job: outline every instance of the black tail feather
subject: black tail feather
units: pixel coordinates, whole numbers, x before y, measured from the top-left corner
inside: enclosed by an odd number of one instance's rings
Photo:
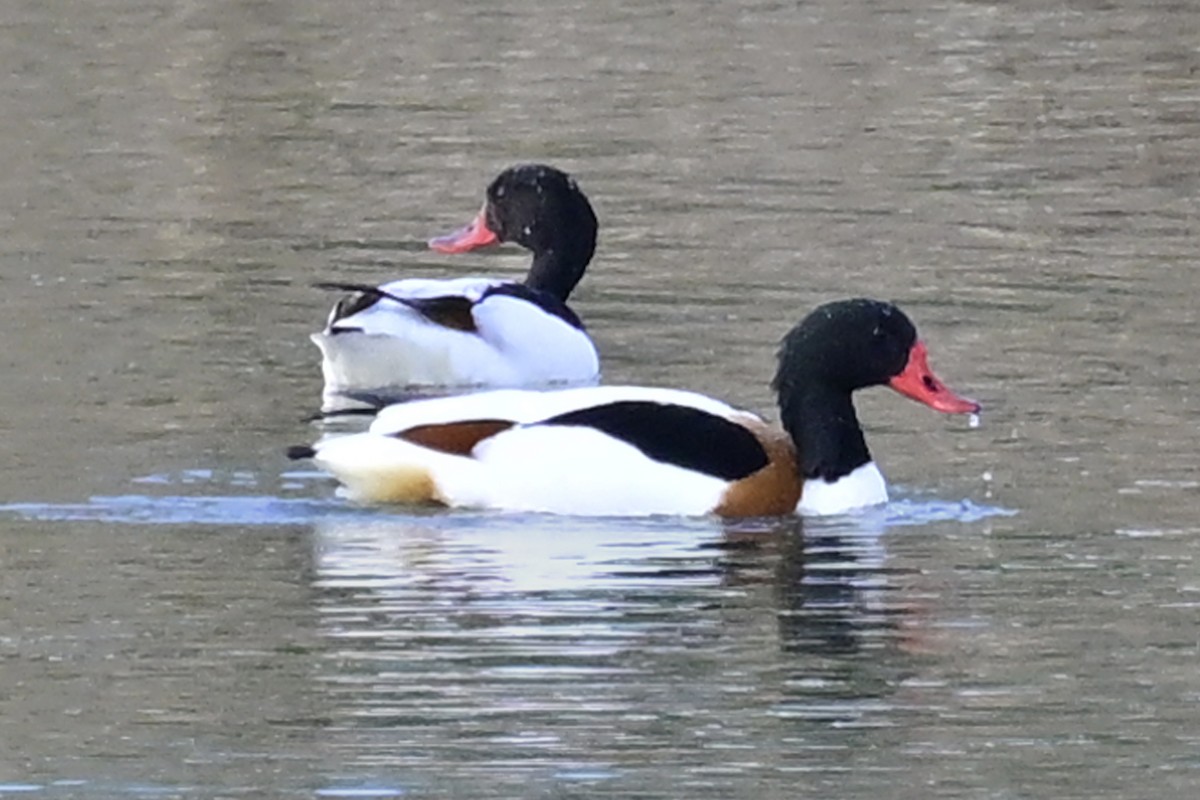
[[[362,311],[385,299],[412,308],[420,310],[415,301],[392,294],[379,287],[367,284],[348,282],[316,282],[312,286],[321,289],[350,292],[355,293],[338,301],[334,308],[329,321],[329,330],[334,333],[357,329],[337,329],[333,327],[335,323]]]
[[[316,412],[305,419],[308,422],[315,422],[327,419],[351,416],[367,416],[372,417],[377,415],[382,406],[378,407],[337,409],[333,410]]]
[[[401,392],[391,395],[375,391],[344,390],[337,393],[337,396],[365,404],[376,412],[389,405],[411,398],[411,394],[407,395]]]
[[[410,300],[392,294],[379,287],[370,284],[349,282],[323,282],[313,283],[314,288],[336,291],[358,292],[369,296],[375,299],[389,299],[405,305],[410,304]]]
[[[349,282],[342,282],[321,281],[312,283],[314,288],[336,291],[353,291],[369,293],[383,293],[377,287],[370,284]]]
[[[316,455],[316,451],[313,447],[305,445],[289,446],[286,451],[286,456],[291,460],[295,460],[308,459],[312,458]]]

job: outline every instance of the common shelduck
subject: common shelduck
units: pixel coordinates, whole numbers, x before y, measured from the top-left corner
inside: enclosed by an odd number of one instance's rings
[[[570,176],[552,166],[533,164],[507,168],[489,184],[482,209],[468,227],[430,241],[431,248],[442,253],[460,253],[500,242],[514,242],[532,251],[533,260],[524,282],[482,277],[443,280],[405,279],[378,286],[329,282],[318,285],[355,292],[334,305],[324,330],[311,336],[321,351],[326,403],[344,393],[375,393],[391,396],[488,388],[595,384],[599,373],[598,355],[580,320],[565,303],[594,254],[598,222],[589,201]]]
[[[290,458],[310,458],[342,482],[346,496],[360,501],[417,503],[586,515],[708,514],[732,517],[789,514],[834,514],[887,501],[885,481],[871,458],[851,400],[854,390],[882,384],[944,413],[978,413],[980,405],[953,393],[929,369],[926,347],[909,318],[892,303],[855,298],[819,306],[784,337],[773,387],[777,392],[783,431],[772,429],[757,416],[702,395],[680,390],[614,386],[547,391],[507,390],[398,404],[384,408],[366,433],[339,436],[288,450]]]

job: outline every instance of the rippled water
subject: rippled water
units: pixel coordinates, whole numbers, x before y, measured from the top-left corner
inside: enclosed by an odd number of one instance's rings
[[[1193,257],[1200,181],[1200,10],[1183,3],[576,3],[114,2],[21,2],[0,8],[3,117],[0,121],[0,331],[4,333],[0,466],[0,794],[38,797],[435,796],[450,797],[1194,797],[1200,781],[1197,507]],[[520,272],[527,258],[510,248],[451,259],[426,252],[424,239],[467,221],[493,173],[517,160],[546,160],[572,171],[596,205],[602,227],[597,259],[572,303],[596,338],[609,381],[686,386],[771,414],[768,382],[777,338],[815,303],[855,293],[897,299],[919,323],[939,374],[986,405],[979,429],[874,391],[859,401],[875,456],[899,491],[887,509],[833,521],[594,520],[353,508],[334,498],[331,483],[284,460],[282,448],[320,434],[305,418],[320,404],[318,353],[308,340],[332,302],[312,281]]]

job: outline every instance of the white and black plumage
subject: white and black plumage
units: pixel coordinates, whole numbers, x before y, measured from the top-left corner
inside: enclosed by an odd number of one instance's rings
[[[546,391],[508,390],[398,404],[383,409],[367,432],[336,437],[288,451],[291,458],[310,458],[341,481],[350,497],[367,502],[437,503],[441,505],[590,515],[707,514],[735,517],[791,513],[834,514],[887,501],[886,485],[869,452],[851,400],[854,390],[882,384],[944,413],[976,413],[980,405],[952,393],[929,369],[925,347],[908,317],[892,304],[859,298],[822,305],[797,324],[783,340],[775,382],[783,431],[773,429],[756,416],[705,396],[681,390],[616,386]]]
[[[565,303],[594,254],[598,224],[590,203],[571,177],[550,166],[533,164],[508,168],[489,185],[483,207],[470,226],[429,243],[438,252],[459,253],[496,243],[513,242],[532,251],[533,259],[525,281],[480,277],[444,280],[404,279],[378,286],[329,282],[320,285],[354,292],[334,305],[324,330],[311,337],[321,351],[326,397],[357,393],[412,394],[506,387],[541,387],[595,383],[600,372],[597,353],[579,318]]]

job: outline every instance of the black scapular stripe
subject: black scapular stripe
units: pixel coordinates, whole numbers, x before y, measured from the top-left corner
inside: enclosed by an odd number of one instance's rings
[[[347,291],[355,293],[337,301],[330,325],[367,309],[384,299],[390,300],[414,310],[433,323],[456,330],[472,333],[476,330],[472,312],[473,302],[465,297],[454,295],[438,296],[426,298],[410,298],[398,296],[377,287],[365,284],[338,282],[320,282],[313,284],[316,288]],[[333,333],[362,332],[360,327],[333,328]]]
[[[475,324],[471,313],[474,302],[462,296],[452,295],[423,298],[410,298],[397,296],[378,287],[367,284],[343,282],[319,282],[314,284],[315,288],[353,292],[337,302],[332,316],[331,325],[371,307],[383,299],[388,299],[415,310],[434,323],[465,332],[476,332]],[[545,312],[559,318],[576,329],[585,330],[582,321],[564,302],[551,294],[519,283],[503,283],[486,288],[479,301],[494,295],[513,297],[531,303]],[[334,332],[362,331],[357,328],[336,328]]]
[[[465,297],[454,295],[447,295],[429,298],[406,299],[404,303],[419,313],[431,322],[443,327],[468,333],[477,332],[472,310],[475,303]]]
[[[352,292],[352,294],[339,300],[336,304],[330,322],[332,324],[369,308],[383,298],[399,299],[394,297],[377,287],[366,284],[342,282],[317,282],[312,285],[320,289]],[[362,331],[358,328],[335,330],[335,332]]]
[[[764,449],[755,436],[744,427],[720,417],[691,407],[645,401],[620,401],[569,412],[546,420],[538,424],[583,426],[592,427],[633,446],[651,459],[727,480],[741,479],[766,466],[769,460]]]

